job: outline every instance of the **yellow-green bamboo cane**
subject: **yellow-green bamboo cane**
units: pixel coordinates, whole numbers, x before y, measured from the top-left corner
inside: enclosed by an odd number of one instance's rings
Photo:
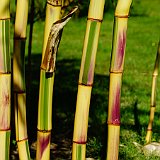
[[[40,74],[40,84],[39,95],[38,114],[38,123],[37,130],[38,128],[37,135],[37,148],[36,159],[39,160],[49,160],[50,158],[50,141],[51,137],[52,121],[52,102],[53,88],[54,78],[54,74],[46,74],[46,71],[43,69],[41,69]],[[49,0],[47,1],[46,12],[45,26],[44,35],[43,45],[42,56],[42,63],[43,61],[46,49],[48,39],[51,27],[54,22],[60,19],[62,3],[62,0]]]
[[[8,0],[2,0],[0,6],[0,159],[5,160],[9,160],[10,140],[10,129],[11,101],[11,64],[10,47],[9,43],[10,39],[10,8],[9,10],[10,1]]]
[[[123,69],[125,55],[126,39],[127,24],[129,11],[132,0],[118,0],[115,12],[115,16],[114,25],[112,48],[111,59],[110,74],[109,95],[108,116],[108,135],[107,156],[107,160],[118,160],[119,144],[120,124],[120,103],[121,85]]]
[[[85,158],[86,146],[87,137],[88,123],[89,110],[91,93],[94,75],[94,73],[95,63],[99,36],[101,24],[103,17],[103,13],[105,0],[91,0],[90,2],[88,16],[86,31],[84,42],[80,72],[79,79],[77,98],[76,111],[75,115],[74,130],[73,137],[72,156],[72,160],[84,160]]]
[[[150,143],[151,142],[152,132],[152,128],[154,117],[155,110],[156,106],[156,93],[157,79],[159,66],[160,56],[160,40],[158,46],[157,54],[155,62],[154,70],[152,76],[152,88],[151,95],[150,110],[150,116],[148,125],[146,139],[146,143]]]
[[[59,45],[61,38],[62,32],[65,25],[71,18],[74,13],[78,8],[79,7],[74,7],[67,15],[60,20],[56,21],[51,27],[50,32],[47,43],[45,54],[41,64],[41,71],[42,69],[45,73],[45,77],[46,76],[43,82],[45,82],[45,90],[43,90],[44,94],[47,95],[47,98],[42,100],[44,107],[43,109],[41,106],[40,110],[41,109],[39,114],[40,118],[38,129],[39,129],[38,146],[39,151],[37,154],[37,159],[49,159],[49,155],[50,145],[49,147],[50,139],[51,135],[50,135],[52,127],[52,112],[51,114],[52,108],[52,103],[49,103],[51,105],[48,105],[48,97],[49,95],[50,99],[51,99],[53,95],[52,94],[48,88],[46,88],[48,84],[47,84],[46,80],[51,77],[55,74],[55,69],[56,57]],[[53,86],[49,86],[49,87],[53,88]],[[45,108],[47,105],[49,106],[46,108]],[[47,128],[50,127],[49,129]]]
[[[27,128],[26,115],[26,93],[25,74],[25,51],[26,33],[28,14],[28,0],[17,0],[16,13],[15,23],[14,38],[14,42],[13,61],[13,78],[14,98],[15,117],[16,135],[16,139],[18,147],[19,157],[19,159],[28,160],[30,159],[30,156],[28,142]]]

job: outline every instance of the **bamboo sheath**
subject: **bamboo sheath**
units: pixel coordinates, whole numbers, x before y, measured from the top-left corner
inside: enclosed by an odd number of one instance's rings
[[[28,141],[27,129],[26,114],[26,93],[25,74],[25,50],[26,34],[28,15],[28,0],[17,0],[16,11],[15,23],[14,34],[14,42],[13,61],[13,78],[14,98],[15,120],[16,132],[16,139],[18,147],[19,157],[19,159],[27,160],[31,160],[30,155]]]
[[[99,35],[101,24],[103,17],[104,3],[106,2],[103,0],[91,0],[90,2],[86,30],[83,49],[82,56],[80,72],[79,76],[79,80],[77,98],[76,109],[74,125],[73,141],[72,152],[72,160],[84,160],[85,158],[86,146],[87,137],[88,123],[89,110],[91,93],[94,75],[95,62],[98,44]]]
[[[124,62],[125,54],[126,40],[127,24],[129,11],[132,0],[118,0],[115,12],[115,16],[113,32],[112,49],[111,55],[110,74],[109,95],[108,116],[108,134],[107,155],[107,160],[114,160],[118,159],[118,155],[120,128],[120,102],[121,90],[122,78]]]
[[[2,1],[0,7],[0,159],[2,159],[9,160],[10,142],[10,124],[11,106],[11,66],[10,47],[9,43],[10,37],[10,12],[9,7],[10,1],[8,0],[4,1]]]
[[[156,61],[155,59],[155,64],[152,76],[152,88],[151,95],[150,110],[150,116],[147,130],[146,139],[146,143],[150,143],[151,142],[152,134],[152,128],[154,117],[155,110],[156,106],[156,92],[157,80],[159,67],[160,55],[160,40],[159,42],[157,52]]]
[[[54,77],[55,73],[54,72],[49,74],[50,73],[47,74],[45,70],[42,68],[41,67],[40,76],[40,84],[39,95],[38,114],[38,122],[37,129],[38,127],[37,136],[37,148],[36,159],[39,160],[49,160],[50,158],[50,141],[51,137],[52,121],[52,101],[53,91]],[[42,63],[44,58],[49,34],[52,24],[56,21],[60,19],[61,12],[62,2],[61,0],[49,0],[47,1],[46,12],[45,26],[44,33],[43,47],[42,54]]]

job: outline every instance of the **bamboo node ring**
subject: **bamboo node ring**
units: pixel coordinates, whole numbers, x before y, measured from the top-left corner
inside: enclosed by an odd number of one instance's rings
[[[88,20],[97,21],[102,23],[103,20],[101,19],[89,18],[86,19]]]
[[[73,143],[80,144],[86,144],[87,142],[88,141],[81,142],[73,141]]]
[[[116,15],[115,13],[115,17],[120,18],[129,18],[129,15]]]

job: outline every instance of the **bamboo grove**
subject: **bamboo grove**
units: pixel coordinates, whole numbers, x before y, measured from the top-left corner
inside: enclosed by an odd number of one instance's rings
[[[15,121],[16,140],[18,149],[19,159],[24,160],[31,160],[28,134],[27,133],[27,124],[26,85],[25,81],[26,77],[25,72],[25,47],[27,36],[27,28],[29,4],[29,0],[17,0],[15,21],[14,28],[13,66],[13,69],[11,65],[10,42],[10,0],[2,0],[0,7],[0,143],[0,159],[5,160],[9,160],[10,159],[11,111],[11,96],[12,90],[11,83],[13,86],[13,101]],[[46,12],[43,41],[41,65],[40,66],[40,81],[39,92],[38,111],[36,157],[37,160],[50,160],[50,148],[52,132],[52,123],[54,123],[52,119],[53,89],[54,83],[57,53],[64,27],[78,9],[77,5],[74,7],[65,15],[64,9],[74,0],[46,0]],[[99,38],[105,4],[105,0],[90,0],[90,3],[88,7],[88,14],[82,52],[81,64],[79,73],[78,88],[75,115],[73,130],[72,160],[85,160],[86,156],[86,149],[88,125],[89,113],[93,82],[94,82],[94,74]],[[127,27],[129,12],[132,0],[118,0],[114,15],[113,34],[109,75],[110,79],[109,86],[108,115],[108,128],[106,158],[108,160],[117,160],[118,158],[120,137],[120,104],[122,81],[122,77],[124,66],[127,31]],[[160,42],[159,42],[156,61],[153,73],[152,89],[150,111],[150,118],[147,131],[146,139],[147,143],[151,142],[152,126],[155,111],[156,83],[158,72],[160,53]],[[11,74],[13,74],[13,83],[12,83]]]

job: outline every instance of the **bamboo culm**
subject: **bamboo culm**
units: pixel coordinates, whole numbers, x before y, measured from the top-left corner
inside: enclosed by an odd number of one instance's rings
[[[156,106],[156,94],[157,80],[159,67],[160,55],[160,40],[158,44],[157,54],[155,62],[155,64],[152,76],[152,89],[151,93],[150,108],[150,114],[148,126],[147,130],[146,139],[146,143],[150,143],[151,142],[152,134],[152,128],[154,117]]]
[[[126,41],[127,24],[129,11],[132,0],[118,0],[115,12],[114,25],[113,31],[112,50],[111,54],[110,73],[109,93],[108,116],[108,132],[107,153],[107,160],[118,160],[119,145],[120,127],[120,102],[121,92],[122,78],[124,62],[125,55]]]
[[[14,40],[13,62],[13,78],[14,98],[15,117],[16,135],[16,139],[18,147],[19,157],[19,159],[31,160],[30,156],[28,140],[27,129],[26,110],[26,93],[25,74],[25,52],[26,32],[28,16],[28,0],[17,0],[16,16],[15,21]]]
[[[10,126],[11,112],[11,65],[10,46],[10,8],[9,10],[10,1],[8,0],[2,0],[0,6],[0,159],[7,160],[9,160],[10,146],[10,137],[11,131]]]
[[[88,125],[88,121],[90,102],[91,92],[93,83],[94,75],[94,70],[95,66],[96,56],[98,45],[99,36],[101,24],[103,17],[104,4],[105,2],[104,0],[98,1],[100,0],[91,0],[90,3],[89,7],[87,23],[85,36],[83,49],[82,56],[80,71],[79,78],[78,90],[77,97],[76,110],[74,124],[73,142],[72,151],[72,160],[85,160],[86,148],[87,135]]]
[[[68,21],[69,21],[73,14],[77,9],[77,7],[75,7],[64,17],[63,17],[60,21],[58,17],[54,17],[54,19],[52,19],[53,23],[53,26],[50,22],[49,24],[46,20],[46,25],[47,29],[50,25],[50,32],[48,36],[48,39],[46,43],[46,48],[42,54],[41,71],[40,91],[39,100],[38,122],[38,127],[37,148],[37,159],[46,159],[44,160],[50,159],[50,142],[51,138],[52,120],[52,107],[53,87],[54,83],[55,69],[56,57],[59,45],[61,38],[63,28]],[[52,10],[56,12],[51,13],[54,15],[59,14],[60,17],[61,5],[59,4],[54,5],[49,3],[47,4],[52,6]],[[53,16],[49,14],[45,14],[47,19],[47,16],[51,18]],[[45,38],[44,41],[46,40]]]
[[[42,69],[40,71],[40,81],[39,96],[38,111],[37,138],[37,144],[36,159],[39,160],[49,160],[50,158],[50,142],[51,138],[52,120],[52,99],[53,91],[54,77],[54,73],[52,74],[46,74],[46,71]],[[45,24],[44,35],[43,43],[42,56],[42,63],[44,58],[44,57],[48,39],[50,30],[53,23],[60,19],[61,12],[62,2],[61,0],[54,1],[50,0],[47,1],[46,12]]]

